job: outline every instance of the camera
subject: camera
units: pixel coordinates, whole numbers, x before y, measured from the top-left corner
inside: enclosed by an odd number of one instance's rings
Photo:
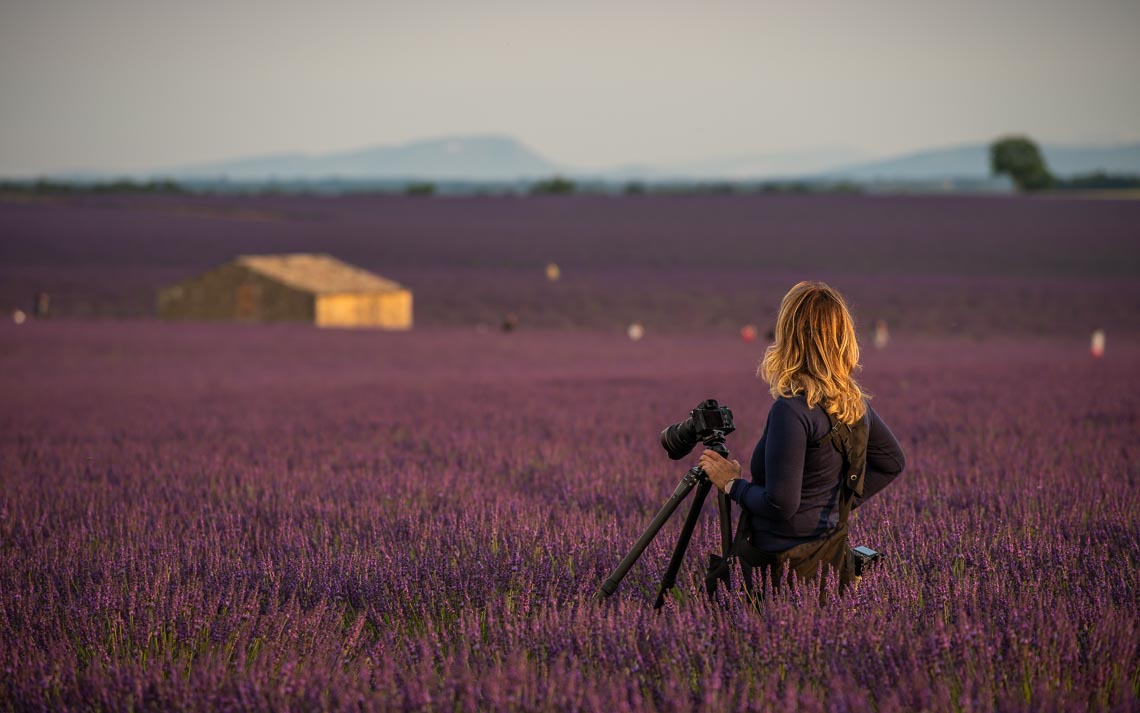
[[[854,560],[855,573],[857,577],[861,577],[869,567],[882,558],[881,554],[865,546],[859,546],[852,548]]]
[[[689,454],[699,441],[711,446],[715,442],[723,443],[723,437],[735,430],[731,409],[718,404],[713,398],[704,401],[696,408],[690,412],[690,417],[685,420],[667,427],[661,434],[661,443],[671,459],[678,460]]]

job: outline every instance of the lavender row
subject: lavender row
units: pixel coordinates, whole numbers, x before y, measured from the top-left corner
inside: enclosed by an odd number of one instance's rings
[[[757,613],[736,593],[712,604],[702,596],[701,563],[718,540],[711,507],[699,527],[675,595],[660,615],[650,605],[680,523],[671,522],[604,605],[590,599],[689,465],[667,460],[656,435],[704,397],[714,396],[734,408],[739,428],[727,444],[743,461],[760,433],[770,399],[752,374],[760,348],[727,336],[648,336],[638,344],[610,332],[483,333],[448,328],[405,334],[326,332],[297,327],[58,322],[0,327],[0,382],[7,404],[0,418],[0,698],[10,708],[485,710],[754,710],[1130,710],[1140,702],[1140,624],[1135,563],[1140,559],[1139,445],[1136,441],[1140,345],[1115,343],[1099,361],[1065,340],[896,339],[883,351],[867,350],[862,379],[908,452],[908,469],[897,484],[857,513],[854,538],[886,553],[886,563],[849,596],[821,610],[803,591],[770,599]]]
[[[896,335],[947,335],[979,339],[1014,336],[1055,336],[1084,341],[1095,328],[1105,329],[1111,338],[1140,332],[1140,282],[1059,278],[1025,279],[982,277],[883,276],[867,277],[821,273],[781,273],[735,270],[593,269],[583,272],[569,272],[555,285],[545,280],[539,270],[489,270],[454,268],[408,268],[387,273],[414,290],[417,327],[461,327],[496,331],[510,314],[521,329],[608,329],[623,333],[635,321],[651,332],[719,331],[729,335],[752,323],[762,335],[772,326],[772,317],[786,288],[805,276],[825,280],[843,290],[850,303],[861,335],[869,341],[880,320]],[[156,290],[184,275],[169,269],[43,268],[0,268],[0,299],[6,306],[31,312],[35,294],[47,289],[54,313],[75,318],[144,318],[154,316]]]
[[[661,268],[822,270],[874,275],[885,273],[1135,278],[1140,259],[1135,248],[1140,204],[1128,201],[1004,197],[824,196],[751,196],[459,198],[430,200],[381,196],[333,197],[114,196],[59,198],[30,202],[0,202],[0,258],[9,265],[149,266],[202,269],[242,253],[326,250],[354,263],[382,271],[410,267],[540,268],[550,260],[572,269],[622,266]]]

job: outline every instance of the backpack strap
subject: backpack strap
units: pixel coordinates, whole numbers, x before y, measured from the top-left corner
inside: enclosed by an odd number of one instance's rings
[[[855,499],[862,496],[865,478],[868,432],[866,415],[858,423],[851,425],[839,421],[834,414],[827,413],[831,428],[827,435],[819,443],[828,438],[843,458],[843,465],[840,472],[839,495],[839,527],[845,526],[850,512],[853,508]]]
[[[817,448],[825,443],[830,442],[834,443],[834,441],[836,434],[836,425],[838,422],[828,413],[830,427],[827,433],[817,440],[813,442],[809,443],[809,448]]]

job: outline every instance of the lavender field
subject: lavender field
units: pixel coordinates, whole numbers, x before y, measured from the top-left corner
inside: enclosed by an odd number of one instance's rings
[[[483,710],[1122,711],[1140,708],[1140,365],[1139,204],[1071,200],[778,198],[540,202],[504,208],[499,199],[374,203],[360,199],[104,199],[61,205],[0,203],[0,295],[7,309],[46,284],[58,295],[59,317],[0,329],[0,710]],[[764,345],[739,340],[739,323],[771,321],[781,293],[804,277],[823,277],[850,296],[863,337],[875,319],[889,319],[893,337],[884,350],[865,345],[861,380],[907,452],[907,469],[893,486],[856,512],[853,540],[886,553],[885,563],[848,596],[823,608],[795,592],[752,610],[738,591],[714,604],[703,596],[703,560],[720,543],[710,502],[671,601],[655,613],[652,598],[681,523],[675,517],[604,604],[591,597],[676,485],[688,463],[668,461],[657,434],[706,397],[731,406],[739,426],[726,445],[744,462],[759,438],[771,399],[753,374]],[[150,318],[149,290],[242,252],[325,249],[414,286],[419,326],[409,333],[322,331],[302,325],[165,324]],[[507,309],[519,309],[523,327],[509,335],[488,327]],[[1109,331],[1105,356],[1090,357],[1087,336],[1094,325]],[[540,267],[549,258],[564,266],[564,281],[544,285]],[[647,322],[646,338],[632,343],[623,331],[631,317]],[[713,233],[693,246],[686,237],[704,218]]]
[[[30,309],[35,293],[47,290],[58,317],[153,317],[156,290],[250,252],[325,252],[409,286],[415,293],[416,323],[421,326],[498,325],[506,313],[517,314],[523,327],[624,329],[634,319],[654,332],[732,328],[771,320],[787,287],[806,277],[837,283],[869,328],[878,318],[908,333],[966,336],[1086,334],[1099,325],[1111,334],[1140,332],[1140,201],[972,197],[758,195],[754,196],[654,196],[478,197],[423,199],[394,196],[301,197],[139,196],[58,197],[26,202],[0,201],[0,310]],[[542,275],[548,261],[562,267],[562,280],[551,286]]]

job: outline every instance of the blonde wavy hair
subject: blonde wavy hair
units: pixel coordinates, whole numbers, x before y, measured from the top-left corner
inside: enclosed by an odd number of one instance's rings
[[[790,397],[803,393],[810,408],[820,402],[826,412],[833,414],[843,423],[856,424],[866,413],[865,394],[852,376],[859,368],[859,350],[853,321],[845,302],[840,293],[824,283],[803,281],[793,286],[783,299],[778,315],[774,341],[766,350],[757,371],[758,376],[768,383],[773,397]]]

